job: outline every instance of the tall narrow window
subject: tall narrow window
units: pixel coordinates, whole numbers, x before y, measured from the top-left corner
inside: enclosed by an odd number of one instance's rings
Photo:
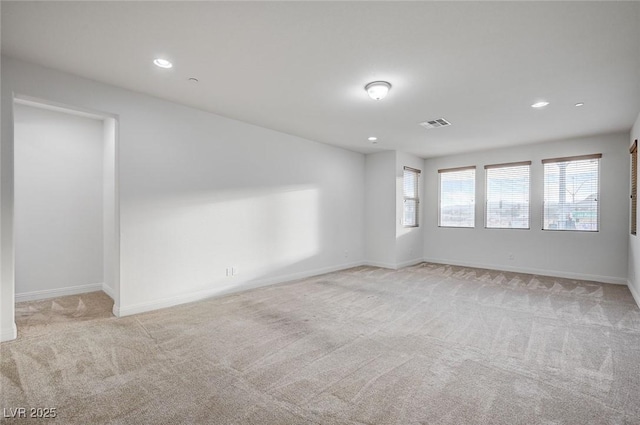
[[[406,227],[418,227],[419,223],[418,217],[419,215],[419,178],[422,171],[404,166],[403,183],[403,194],[404,198],[403,209],[403,225]]]
[[[485,166],[486,174],[486,205],[485,224],[486,228],[530,229],[530,207],[529,203],[530,189],[530,169],[531,161],[523,162]]]
[[[543,160],[544,168],[544,195],[543,230],[562,230],[599,231],[599,165],[601,154],[574,157]]]
[[[630,233],[636,236],[637,224],[637,144],[638,140],[635,140],[630,150],[631,156],[631,220]]]
[[[465,227],[470,228],[475,226],[475,166],[461,168],[445,169],[439,170],[440,189],[439,192],[439,226],[444,227]]]

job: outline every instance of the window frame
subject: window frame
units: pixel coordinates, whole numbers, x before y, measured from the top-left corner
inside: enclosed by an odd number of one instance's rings
[[[402,223],[403,227],[408,228],[418,228],[420,225],[420,182],[421,170],[412,167],[404,166],[403,169],[403,208]],[[415,177],[415,190],[414,197],[406,196],[404,191],[404,187],[406,175],[407,172],[412,173]],[[405,208],[407,204],[407,201],[415,201],[414,222],[416,224],[406,224],[405,219]]]
[[[601,202],[601,195],[600,191],[601,181],[601,165],[602,153],[583,155],[576,156],[544,159],[541,161],[543,165],[543,185],[542,208],[542,220],[541,227],[543,231],[560,232],[573,232],[596,233],[600,233],[601,214],[601,210],[600,206]],[[559,229],[545,228],[545,221],[546,215],[545,211],[546,207],[546,179],[547,175],[545,171],[545,165],[553,163],[569,162],[589,160],[594,159],[598,160],[597,175],[597,197],[595,201],[596,203],[596,230],[578,229]]]
[[[477,166],[472,166],[456,167],[452,168],[440,169],[438,171],[438,202],[437,225],[440,228],[471,229],[476,229],[476,221],[477,217],[475,212],[477,195]],[[472,221],[472,226],[460,226],[444,225],[441,223],[442,219],[442,174],[452,173],[464,171],[470,171],[471,169],[474,173],[473,182],[473,206],[472,210],[473,214]]]
[[[631,167],[630,192],[631,190],[630,199],[630,234],[636,236],[637,234],[637,171],[637,163],[638,155],[637,148],[638,140],[636,139],[630,149],[631,161]]]
[[[494,230],[531,230],[531,169],[532,161],[519,161],[521,162],[516,162],[497,164],[484,165],[485,173],[485,194],[484,217],[484,228]],[[528,168],[528,175],[529,179],[528,186],[528,200],[527,227],[491,227],[488,225],[489,215],[489,210],[488,206],[489,202],[489,174],[488,170],[502,168],[521,167],[526,165]]]

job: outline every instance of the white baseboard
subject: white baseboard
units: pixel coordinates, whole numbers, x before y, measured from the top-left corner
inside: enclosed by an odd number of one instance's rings
[[[17,338],[17,328],[15,322],[9,327],[1,329],[0,331],[0,342],[3,342],[13,340]]]
[[[95,284],[91,284],[45,290],[17,293],[15,296],[15,302],[30,301],[44,299],[63,296],[99,291],[103,290],[103,283],[97,283]]]
[[[640,293],[634,286],[631,281],[627,281],[627,285],[635,301],[639,308],[640,308]]]
[[[375,267],[390,269],[397,269],[397,265],[396,264],[380,262],[372,261],[366,261],[365,260],[364,265]]]
[[[396,268],[397,269],[416,265],[421,263],[424,262],[424,259],[420,258],[419,259],[415,259],[406,261],[399,263],[397,263]]]
[[[415,259],[406,261],[398,263],[392,264],[394,263],[388,263],[372,261],[365,261],[363,264],[368,266],[377,267],[395,270],[406,267],[415,265],[426,261],[422,258],[417,258]]]
[[[115,293],[114,289],[110,287],[105,284],[102,284],[101,289],[101,290],[107,294],[110,298],[115,300]]]
[[[357,262],[347,263],[334,266],[330,266],[313,270],[294,273],[268,278],[255,280],[247,283],[259,287],[274,284],[287,282],[291,281],[324,274],[348,269],[365,265],[365,261],[359,261]],[[235,290],[230,292],[236,292]]]
[[[360,266],[365,262],[354,262],[312,270],[245,282],[237,282],[227,285],[189,293],[147,302],[135,304],[127,306],[116,306],[114,303],[113,314],[118,317],[122,317],[174,306],[246,290],[305,278]]]
[[[567,272],[552,270],[541,269],[521,267],[513,267],[501,265],[484,264],[443,259],[425,258],[424,262],[461,266],[504,271],[511,272],[523,273],[564,278],[599,282],[623,285],[627,285],[626,278],[607,276],[587,274]]]

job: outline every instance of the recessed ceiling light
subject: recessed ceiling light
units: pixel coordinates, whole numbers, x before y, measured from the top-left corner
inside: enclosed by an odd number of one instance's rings
[[[391,83],[384,81],[375,81],[368,83],[365,87],[365,89],[371,98],[375,100],[380,100],[384,98],[388,93],[391,87]]]
[[[156,66],[167,69],[172,67],[173,66],[171,62],[165,59],[160,58],[156,58],[153,62]]]
[[[368,140],[372,142],[377,141],[377,137],[373,137],[372,135],[372,137],[368,137]]]
[[[540,101],[531,105],[532,108],[542,108],[550,104],[549,103],[549,102],[544,101]]]
[[[584,106],[584,103],[583,102],[579,102],[575,104],[575,107],[580,107]]]

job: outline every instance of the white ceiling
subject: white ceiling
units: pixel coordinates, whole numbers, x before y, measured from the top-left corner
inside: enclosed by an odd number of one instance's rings
[[[261,126],[361,152],[396,149],[426,157],[609,132],[629,130],[640,111],[640,2],[149,2],[2,2],[2,52],[6,55],[181,103]],[[388,80],[394,87],[382,102],[369,99],[363,87],[372,80]],[[443,117],[453,125],[427,131],[417,123]],[[152,59],[162,56],[175,63],[170,71],[153,66]],[[529,105],[542,98],[552,103],[539,111]],[[374,147],[366,138],[373,135],[380,139]],[[188,82],[189,76],[199,78],[199,83]],[[585,102],[585,107],[575,108],[575,102]]]

